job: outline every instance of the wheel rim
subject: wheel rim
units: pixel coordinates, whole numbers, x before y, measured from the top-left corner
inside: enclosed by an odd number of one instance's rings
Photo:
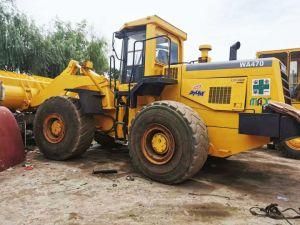
[[[298,138],[296,138],[286,141],[285,142],[288,147],[294,150],[300,151],[300,137]]]
[[[165,164],[169,162],[173,156],[174,155],[175,145],[174,137],[173,136],[169,129],[159,124],[154,124],[148,128],[147,129],[144,133],[141,140],[142,150],[143,154],[148,161],[154,164],[159,165]]]
[[[57,114],[49,114],[44,121],[43,126],[43,132],[45,139],[51,143],[58,143],[62,141],[65,135],[65,124],[61,116]]]

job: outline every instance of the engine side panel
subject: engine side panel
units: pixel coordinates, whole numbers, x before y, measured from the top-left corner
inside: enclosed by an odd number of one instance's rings
[[[240,111],[244,110],[245,106],[246,90],[247,81],[247,77],[231,77],[227,78],[215,78],[193,79],[184,79],[183,77],[182,84],[181,95],[213,110]]]
[[[210,155],[224,157],[261,146],[269,142],[271,138],[244,134],[239,134],[239,113],[243,112],[252,113],[262,113],[262,107],[272,100],[281,102],[285,102],[281,73],[280,62],[275,59],[258,59],[260,60],[233,61],[221,63],[206,63],[182,66],[180,87],[181,86],[179,101],[193,108],[203,119],[208,129],[210,144]]]

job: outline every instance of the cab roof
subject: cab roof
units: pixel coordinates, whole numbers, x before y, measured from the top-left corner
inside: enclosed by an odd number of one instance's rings
[[[179,36],[181,39],[185,41],[187,38],[187,34],[183,31],[171,24],[161,18],[156,15],[152,15],[154,16],[149,16],[145,18],[140,19],[125,23],[121,29],[119,30],[134,28],[132,27],[143,26],[149,24],[154,24],[172,34],[176,36]]]

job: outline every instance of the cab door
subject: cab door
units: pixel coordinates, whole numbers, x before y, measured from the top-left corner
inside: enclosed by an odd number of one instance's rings
[[[121,70],[121,80],[120,80],[122,84],[128,84],[129,82],[134,83],[138,82],[144,75],[145,59],[145,50],[143,41],[146,37],[146,32],[145,27],[140,27],[142,28],[135,29],[131,31],[126,31],[124,36],[123,43],[122,61]]]

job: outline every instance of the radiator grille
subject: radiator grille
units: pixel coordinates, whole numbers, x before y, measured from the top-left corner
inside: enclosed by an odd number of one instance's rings
[[[174,67],[172,68],[170,68],[170,70],[167,68],[164,69],[164,74],[171,78],[176,79],[178,78],[178,68]]]
[[[209,92],[209,97],[208,101],[209,103],[220,104],[230,104],[231,94],[231,87],[210,87]]]

